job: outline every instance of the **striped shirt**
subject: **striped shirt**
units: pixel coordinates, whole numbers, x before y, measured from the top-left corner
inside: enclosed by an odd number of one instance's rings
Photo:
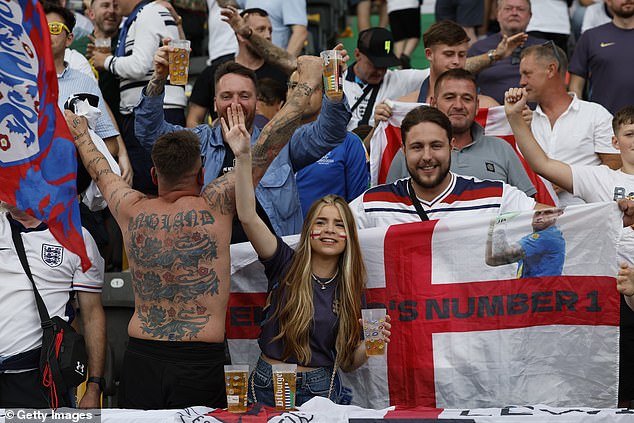
[[[419,200],[429,219],[434,220],[458,216],[469,216],[486,213],[497,214],[511,211],[530,210],[535,206],[535,201],[523,192],[512,186],[499,181],[480,180],[473,177],[465,177],[450,172],[451,180],[446,189],[431,201]],[[398,180],[391,184],[380,185],[370,189],[350,203],[358,228],[384,227],[392,224],[418,222],[420,218],[408,194],[407,187],[408,178]]]
[[[168,37],[175,40],[180,39],[176,23],[167,9],[156,3],[149,3],[143,7],[130,27],[125,40],[118,40],[125,43],[125,56],[121,57],[108,56],[104,65],[106,69],[120,79],[120,89],[121,93],[120,110],[122,114],[130,114],[140,100],[142,90],[153,75],[153,56],[162,44],[162,40]],[[186,102],[184,86],[176,86],[167,84],[165,88],[164,108],[185,108]]]

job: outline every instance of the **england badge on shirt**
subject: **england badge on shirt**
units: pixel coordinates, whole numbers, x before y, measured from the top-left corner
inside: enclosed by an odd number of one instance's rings
[[[42,244],[42,259],[48,266],[53,267],[57,267],[62,264],[63,256],[63,247],[59,246],[47,244]]]

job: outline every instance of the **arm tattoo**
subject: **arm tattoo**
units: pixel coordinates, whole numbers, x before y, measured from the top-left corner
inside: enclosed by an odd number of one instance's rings
[[[285,50],[275,45],[271,42],[262,37],[257,34],[253,33],[249,39],[249,41],[254,48],[265,61],[270,64],[279,68],[289,76],[297,67],[297,61],[296,57]]]
[[[148,83],[146,90],[146,96],[157,96],[163,93],[166,82],[166,78],[158,78],[154,75]]]
[[[477,56],[473,56],[468,58],[465,65],[465,69],[474,74],[475,76],[480,71],[485,68],[491,66],[491,62],[486,52],[482,54]]]

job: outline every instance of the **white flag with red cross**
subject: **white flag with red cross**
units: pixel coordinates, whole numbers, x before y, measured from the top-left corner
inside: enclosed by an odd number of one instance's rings
[[[616,241],[622,224],[620,212],[614,202],[568,206],[556,222],[564,255],[563,264],[555,275],[526,278],[517,278],[518,262],[492,267],[485,262],[490,216],[413,223],[361,230],[360,238],[369,277],[367,295],[368,307],[385,307],[392,318],[392,335],[385,357],[372,358],[361,368],[344,376],[344,383],[354,388],[353,403],[368,408],[382,408],[389,404],[446,408],[502,407],[508,405],[545,404],[555,407],[583,406],[605,408],[616,407],[619,357],[619,296],[615,288],[616,262]],[[267,285],[262,268],[249,244],[232,245],[232,294],[228,306],[227,329],[233,363],[255,363],[260,352],[256,342]],[[495,231],[503,231],[509,245],[520,244],[520,239],[548,240],[545,234],[534,230],[533,211],[527,211],[500,218]],[[292,245],[298,241],[296,236],[287,241]]]

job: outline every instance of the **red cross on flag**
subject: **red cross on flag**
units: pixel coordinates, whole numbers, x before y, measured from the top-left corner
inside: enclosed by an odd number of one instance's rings
[[[619,296],[615,288],[616,262],[616,240],[622,227],[620,213],[615,203],[595,203],[568,207],[545,225],[534,211],[503,215],[493,219],[486,215],[398,225],[360,231],[361,243],[369,276],[367,296],[368,306],[386,307],[392,318],[392,336],[385,357],[372,357],[362,368],[345,375],[344,383],[354,389],[353,403],[367,408],[382,408],[389,404],[446,408],[500,407],[507,405],[546,404],[554,407],[585,406],[603,408],[616,407],[619,351]],[[232,245],[232,289],[227,318],[227,329],[233,363],[254,363],[260,353],[256,343],[266,287],[263,270],[249,244]]]

